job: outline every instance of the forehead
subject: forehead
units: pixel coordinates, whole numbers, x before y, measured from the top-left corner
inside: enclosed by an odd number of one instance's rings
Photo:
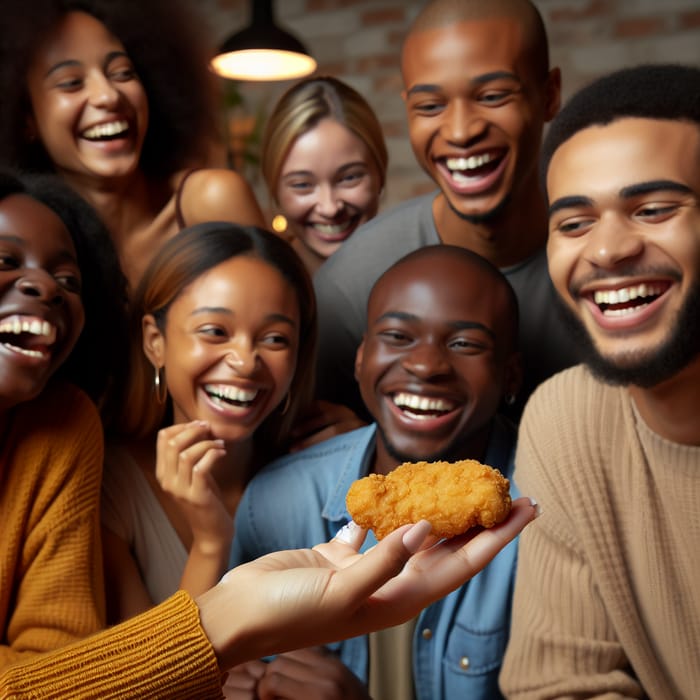
[[[68,252],[75,258],[75,248],[70,234],[60,217],[51,209],[42,203],[25,194],[14,194],[0,200],[0,236],[11,236],[17,239],[21,239],[26,246],[34,250],[48,253],[60,248]]]
[[[336,168],[352,160],[367,160],[368,150],[364,142],[348,128],[334,119],[324,118],[313,127],[296,138],[291,147],[283,165],[283,173],[290,171],[301,169],[316,171],[325,164],[334,164]]]
[[[232,309],[238,313],[257,314],[284,313],[296,317],[298,310],[298,299],[294,288],[275,267],[265,261],[255,257],[246,255],[238,255],[216,265],[195,279],[179,296],[175,302],[181,307],[206,305]]]
[[[63,16],[57,24],[39,44],[34,54],[33,66],[37,64],[50,65],[82,50],[87,50],[95,44],[103,45],[110,49],[123,51],[123,45],[107,28],[104,24],[90,14],[78,11],[72,11]]]
[[[582,130],[566,141],[554,152],[547,173],[547,192],[550,202],[565,196],[585,196],[593,199],[619,195],[625,187],[639,183],[667,180],[685,185],[696,192],[700,192],[700,127],[695,123],[666,120],[624,118],[602,126],[593,126]]]
[[[515,72],[524,67],[525,47],[522,27],[516,20],[506,17],[492,17],[479,20],[462,21],[443,26],[415,32],[407,37],[402,55],[402,65],[405,87],[409,90],[414,82],[435,82],[435,78],[426,81],[424,77],[432,75],[436,77],[460,74],[466,79],[497,71]]]
[[[402,263],[385,273],[372,291],[368,307],[370,323],[383,314],[398,311],[405,312],[429,320],[443,318],[451,320],[480,319],[492,319],[487,322],[492,325],[495,318],[507,316],[507,294],[497,279],[481,266],[458,257],[447,254],[423,257]]]

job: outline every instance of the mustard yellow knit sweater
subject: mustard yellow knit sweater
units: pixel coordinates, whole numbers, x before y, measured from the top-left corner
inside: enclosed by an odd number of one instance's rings
[[[214,653],[200,625],[198,608],[187,593],[181,591],[154,608],[119,625],[68,647],[13,666],[0,675],[0,700],[25,700],[29,698],[62,700],[115,699],[212,700],[222,698],[221,675]]]
[[[99,535],[99,495],[103,447],[101,424],[95,407],[82,392],[64,382],[51,385],[36,399],[11,409],[0,427],[0,601],[0,670],[22,657],[61,647],[104,627],[104,602],[101,554]]]

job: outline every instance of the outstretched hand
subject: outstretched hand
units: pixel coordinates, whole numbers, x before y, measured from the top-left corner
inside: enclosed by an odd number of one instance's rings
[[[425,607],[463,584],[477,573],[537,515],[537,509],[527,497],[515,500],[510,516],[496,527],[431,544],[429,524],[425,521],[401,527],[364,554],[357,553],[366,533],[356,526],[344,529],[332,541],[313,548],[272,553],[229,571],[218,585],[197,599],[203,626],[213,645],[222,668],[283,651],[313,646],[367,633],[405,622],[415,616]]]

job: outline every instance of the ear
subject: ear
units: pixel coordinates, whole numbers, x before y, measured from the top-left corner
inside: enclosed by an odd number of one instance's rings
[[[155,368],[163,367],[164,363],[165,347],[165,339],[156,322],[154,316],[150,314],[145,314],[142,320],[143,351],[148,359]]]
[[[545,102],[544,106],[545,110],[544,115],[545,122],[551,121],[558,112],[561,104],[561,70],[557,67],[550,70],[547,79],[545,86]]]
[[[365,340],[365,335],[363,334],[362,340],[357,350],[356,355],[354,369],[354,374],[355,378],[359,383],[360,372],[363,361]]]

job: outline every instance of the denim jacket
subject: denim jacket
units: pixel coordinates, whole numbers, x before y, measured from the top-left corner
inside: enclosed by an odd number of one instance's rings
[[[274,550],[308,547],[330,539],[350,519],[344,502],[347,491],[353,481],[367,475],[374,456],[375,424],[336,437],[300,452],[280,458],[259,472],[249,484],[237,509],[234,541],[230,563],[232,567]],[[486,568],[465,585],[421,612],[413,638],[413,678],[417,700],[493,700],[501,697],[497,681],[509,633],[512,595],[517,551],[517,542],[510,542]],[[507,421],[496,418],[484,462],[500,469],[511,481],[511,495],[517,496],[512,480],[516,430]],[[365,682],[368,678],[369,653],[367,639],[364,635],[329,646],[337,650],[343,663]],[[370,531],[362,550],[377,543]]]

